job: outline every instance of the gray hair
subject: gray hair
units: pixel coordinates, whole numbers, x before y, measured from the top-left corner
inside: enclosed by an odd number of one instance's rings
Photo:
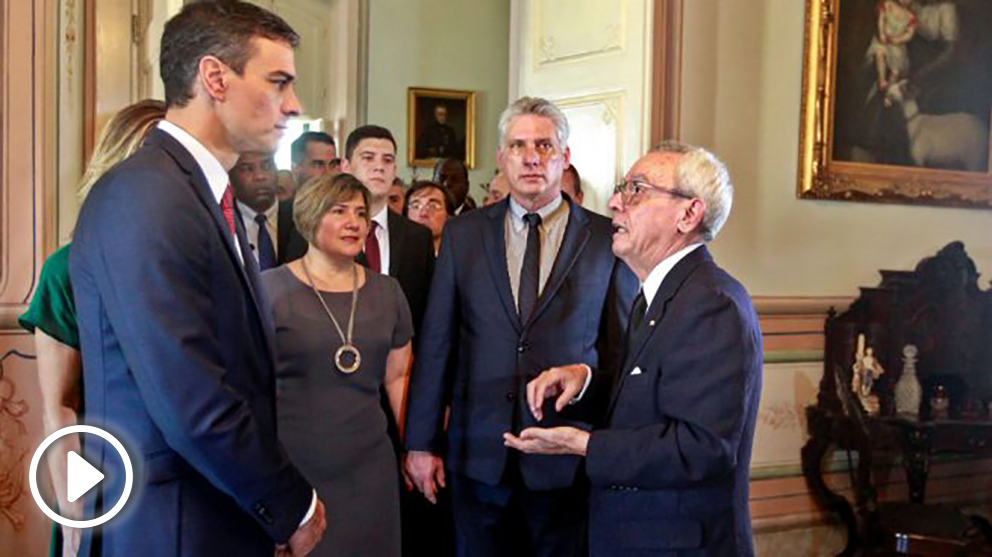
[[[726,166],[713,154],[704,148],[673,141],[666,141],[650,149],[652,153],[668,153],[678,155],[674,178],[675,188],[678,192],[701,199],[705,205],[705,211],[698,232],[703,241],[710,242],[715,238],[726,221],[732,208],[734,188],[731,182]]]
[[[563,149],[567,146],[569,134],[569,124],[563,112],[552,102],[543,98],[531,97],[522,97],[508,106],[501,114],[498,125],[499,145],[503,147],[510,123],[514,118],[525,115],[534,115],[546,118],[552,121],[556,129],[559,146]]]

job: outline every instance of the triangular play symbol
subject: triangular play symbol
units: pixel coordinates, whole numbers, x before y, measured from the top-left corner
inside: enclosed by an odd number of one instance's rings
[[[67,457],[67,497],[69,502],[74,502],[93,487],[104,479],[105,475],[73,451],[69,451]]]

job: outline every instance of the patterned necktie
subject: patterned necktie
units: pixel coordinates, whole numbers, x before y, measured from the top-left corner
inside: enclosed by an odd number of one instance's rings
[[[276,256],[274,246],[266,225],[267,221],[266,214],[256,214],[254,219],[258,226],[257,247],[257,251],[260,272],[277,266]]]
[[[374,271],[381,273],[381,259],[379,242],[376,235],[376,231],[378,227],[377,221],[372,221],[370,226],[365,245],[365,253],[367,266]]]
[[[518,290],[518,310],[521,321],[525,324],[530,319],[537,303],[539,291],[540,269],[540,235],[539,226],[542,220],[540,215],[536,213],[529,213],[524,216],[528,228],[526,248],[521,269]]]
[[[229,183],[223,194],[220,205],[223,215],[228,225],[232,238],[236,238],[234,216],[234,204],[233,189]]]

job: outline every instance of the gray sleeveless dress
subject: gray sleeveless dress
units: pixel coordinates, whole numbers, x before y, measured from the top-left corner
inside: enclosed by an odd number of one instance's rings
[[[384,380],[388,353],[412,340],[413,328],[407,301],[394,278],[369,271],[359,294],[353,341],[361,353],[361,369],[349,376],[334,367],[333,357],[342,340],[310,287],[295,277],[286,265],[265,272],[262,277],[274,321],[277,368],[277,412],[279,436],[292,461],[315,487],[326,508],[327,530],[312,556],[398,557],[401,551],[398,465],[386,431],[387,418],[381,405],[379,392]],[[351,306],[351,293],[320,292],[345,334]]]

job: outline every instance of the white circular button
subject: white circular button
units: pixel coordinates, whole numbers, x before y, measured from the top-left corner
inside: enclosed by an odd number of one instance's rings
[[[48,517],[62,525],[75,528],[88,528],[100,525],[108,521],[121,511],[131,492],[133,485],[133,471],[131,462],[122,444],[112,435],[104,430],[88,425],[75,425],[63,428],[53,433],[44,440],[35,452],[31,461],[29,471],[30,490],[37,505]],[[64,436],[73,433],[85,433],[99,436],[112,445],[120,455],[124,465],[125,475],[125,484],[123,492],[117,503],[104,515],[88,520],[74,520],[61,516],[51,509],[40,494],[37,482],[37,470],[42,456],[52,443]],[[102,473],[74,452],[70,451],[67,464],[67,490],[69,498],[73,501],[104,479]]]

